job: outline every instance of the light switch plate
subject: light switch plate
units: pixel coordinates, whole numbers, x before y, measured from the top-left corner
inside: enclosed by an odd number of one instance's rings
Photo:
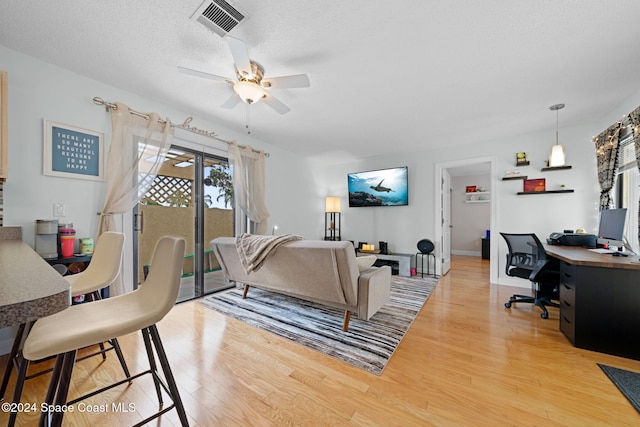
[[[58,203],[54,203],[53,206],[53,216],[58,217],[64,217],[66,214],[66,208],[64,204]]]

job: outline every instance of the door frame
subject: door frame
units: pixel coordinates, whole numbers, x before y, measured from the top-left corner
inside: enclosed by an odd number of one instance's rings
[[[444,275],[449,272],[451,265],[451,236],[453,227],[451,223],[451,199],[452,195],[451,180],[451,175],[448,169],[441,169],[440,191],[440,199],[441,203],[440,218],[440,230],[441,232],[439,241],[440,243],[440,266],[441,268],[440,275]],[[448,205],[444,205],[446,201]]]
[[[492,233],[490,241],[490,283],[497,283],[498,277],[498,242],[496,234],[497,232],[499,195],[497,191],[497,159],[493,156],[442,162],[435,163],[435,190],[434,223],[436,251],[436,259],[443,259],[441,243],[443,233],[441,221],[442,197],[442,188],[441,184],[443,177],[443,170],[475,165],[481,163],[490,163],[490,189],[491,193],[490,202],[490,229]],[[436,273],[441,274],[442,268],[440,263],[436,262]]]
[[[195,160],[199,156],[216,158],[229,161],[229,155],[228,144],[214,139],[206,135],[176,127],[171,147],[193,154]],[[125,266],[125,277],[132,277],[133,289],[138,288],[138,227],[136,214],[138,210],[136,205],[129,213],[130,221],[124,221],[125,236],[131,236],[131,245],[125,245],[127,252],[124,262]],[[204,247],[207,243],[203,241],[204,231],[203,223],[204,203],[197,204],[198,200],[202,203],[202,194],[193,193],[196,203],[194,210],[202,223],[196,224],[196,218],[194,218],[194,230],[196,225],[200,225],[200,232],[194,234],[194,274],[197,270],[196,265],[202,265],[202,258]],[[198,179],[195,175],[199,173],[199,181],[203,182],[204,177],[202,176],[203,168],[201,163],[200,165],[194,165],[194,179]],[[195,274],[194,281],[202,281],[203,279]],[[232,209],[237,210],[235,204]],[[235,221],[232,229],[235,229]]]

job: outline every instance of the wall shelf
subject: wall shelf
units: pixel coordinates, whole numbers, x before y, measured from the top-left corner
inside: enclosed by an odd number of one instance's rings
[[[489,196],[491,192],[484,191],[486,192],[466,192],[465,194],[466,198],[465,203],[486,203],[490,202]]]
[[[515,176],[511,177],[503,177],[502,179],[503,181],[510,180],[524,180],[528,178],[527,176]]]
[[[568,165],[564,165],[566,166],[548,167],[543,168],[540,170],[544,172],[548,171],[563,170],[567,170],[572,168],[572,166]]]
[[[572,193],[575,191],[572,189],[567,189],[563,190],[549,190],[545,191],[525,192],[518,192],[517,195],[524,195],[543,194],[564,193]]]

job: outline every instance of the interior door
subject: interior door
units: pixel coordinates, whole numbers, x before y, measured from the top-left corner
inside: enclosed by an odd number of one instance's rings
[[[451,223],[451,177],[449,172],[446,168],[442,170],[441,193],[441,224],[442,228],[441,233],[441,249],[441,274],[444,275],[449,271],[451,264],[451,230],[453,226]]]

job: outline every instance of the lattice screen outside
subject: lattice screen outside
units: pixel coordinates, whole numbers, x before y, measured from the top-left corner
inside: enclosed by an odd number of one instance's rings
[[[157,175],[154,182],[143,199],[141,203],[166,206],[187,207],[192,205],[192,180],[162,175]]]

